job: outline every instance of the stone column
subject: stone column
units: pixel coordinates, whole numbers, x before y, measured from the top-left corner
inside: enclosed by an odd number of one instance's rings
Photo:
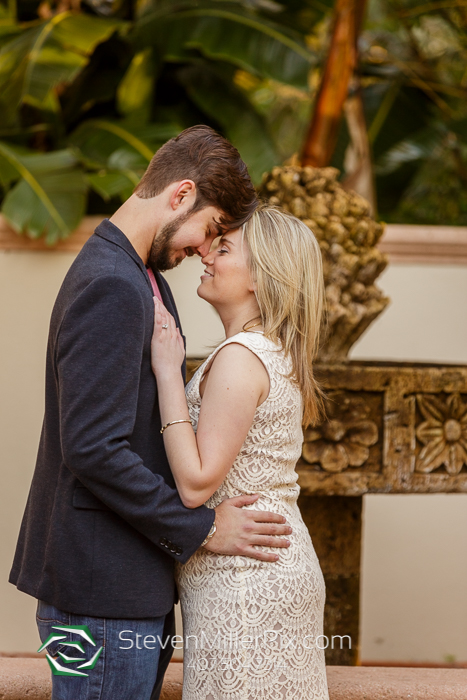
[[[300,495],[299,504],[304,522],[307,526],[322,569],[326,585],[326,601],[324,619],[324,634],[329,640],[329,645],[325,652],[327,665],[356,665],[359,657],[360,564],[361,554],[362,497],[330,496],[314,496]],[[340,640],[338,636],[349,635],[351,639],[351,649],[348,639]],[[327,642],[323,641],[322,646]]]

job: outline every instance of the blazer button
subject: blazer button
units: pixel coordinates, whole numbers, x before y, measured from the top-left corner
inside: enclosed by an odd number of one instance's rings
[[[166,538],[161,538],[159,542],[160,545],[162,546],[166,546],[167,541]]]
[[[177,547],[176,553],[177,555],[181,555],[183,553],[183,549],[179,547]]]

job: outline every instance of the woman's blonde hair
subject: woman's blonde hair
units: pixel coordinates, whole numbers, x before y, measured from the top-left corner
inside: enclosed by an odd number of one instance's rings
[[[243,236],[249,250],[249,267],[257,288],[256,293],[265,335],[274,341],[280,340],[286,354],[291,357],[293,369],[290,376],[301,389],[304,407],[304,424],[309,425],[318,421],[323,414],[323,396],[313,374],[313,361],[318,351],[325,292],[320,247],[312,231],[300,220],[279,208],[268,205],[261,205],[243,227]]]

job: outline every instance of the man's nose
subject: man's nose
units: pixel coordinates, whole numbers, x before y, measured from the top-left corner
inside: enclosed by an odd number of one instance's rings
[[[212,242],[210,240],[206,240],[201,246],[196,249],[197,254],[203,259],[207,256],[210,250]]]

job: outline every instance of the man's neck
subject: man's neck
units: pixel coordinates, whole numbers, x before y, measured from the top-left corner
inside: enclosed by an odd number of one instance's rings
[[[127,237],[145,265],[147,264],[149,254],[155,233],[158,229],[157,212],[157,207],[154,206],[154,198],[150,199],[141,199],[134,194],[108,219]]]

